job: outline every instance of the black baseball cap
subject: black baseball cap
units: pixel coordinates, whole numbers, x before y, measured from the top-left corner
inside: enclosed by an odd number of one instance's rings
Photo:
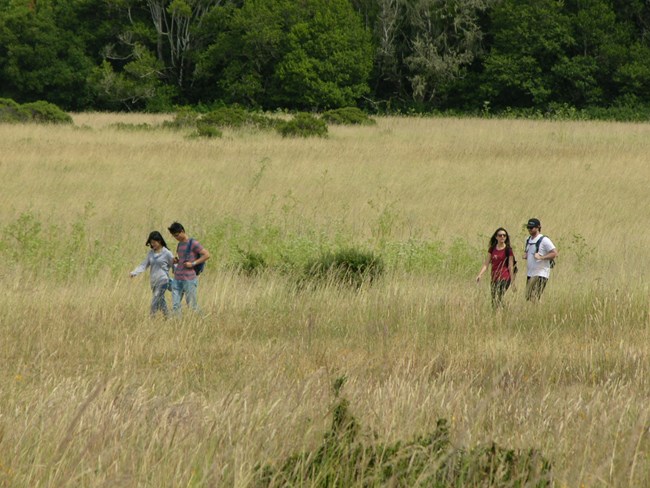
[[[536,218],[532,218],[530,219],[529,219],[526,225],[527,228],[535,228],[533,227],[541,228],[541,222]]]

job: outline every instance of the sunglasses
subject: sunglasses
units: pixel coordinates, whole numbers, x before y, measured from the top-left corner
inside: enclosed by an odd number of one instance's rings
[[[507,234],[500,233],[495,236],[499,237],[507,237]]]

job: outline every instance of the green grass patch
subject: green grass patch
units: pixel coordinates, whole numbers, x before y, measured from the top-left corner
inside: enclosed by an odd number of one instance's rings
[[[263,487],[298,486],[326,487],[375,486],[407,486],[448,487],[472,486],[491,487],[547,487],[552,485],[552,464],[536,449],[517,450],[501,447],[494,443],[467,449],[453,446],[450,439],[449,423],[444,419],[438,419],[433,430],[414,439],[386,444],[376,441],[377,435],[364,435],[362,427],[350,411],[350,402],[339,394],[345,378],[338,378],[334,384],[335,402],[331,409],[332,417],[330,430],[325,434],[322,443],[315,449],[294,454],[279,462],[258,467],[254,486]]]

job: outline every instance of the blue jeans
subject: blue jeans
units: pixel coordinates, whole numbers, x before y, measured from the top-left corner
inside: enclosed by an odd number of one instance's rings
[[[174,314],[180,317],[181,313],[181,305],[183,296],[185,296],[187,305],[196,312],[200,311],[198,306],[197,295],[198,280],[172,280],[172,302]]]
[[[167,283],[155,286],[152,286],[152,299],[150,308],[150,312],[151,316],[155,315],[157,311],[161,311],[166,318],[168,315],[168,309],[165,297],[165,294],[167,290]]]

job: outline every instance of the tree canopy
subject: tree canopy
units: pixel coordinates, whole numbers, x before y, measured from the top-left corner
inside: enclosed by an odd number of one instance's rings
[[[640,0],[146,0],[8,0],[0,5],[0,96],[24,103],[43,99],[71,110],[98,109],[159,111],[186,104],[231,104],[268,109],[322,110],[353,106],[374,110],[463,111],[546,108],[559,105],[576,108],[630,106],[650,106],[650,3]]]

